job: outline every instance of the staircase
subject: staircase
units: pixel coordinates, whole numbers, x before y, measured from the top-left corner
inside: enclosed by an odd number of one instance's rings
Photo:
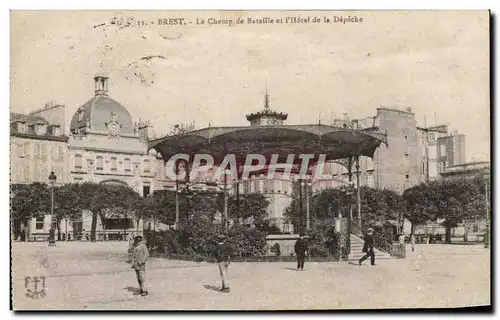
[[[350,252],[351,252],[348,256],[348,261],[353,261],[357,262],[360,258],[364,256],[366,254],[361,250],[363,249],[364,241],[358,237],[352,234],[350,234]],[[376,260],[381,259],[392,259],[396,257],[392,257],[389,253],[383,252],[375,248],[374,250],[375,254],[375,258]],[[368,263],[369,263],[369,258],[367,259]]]

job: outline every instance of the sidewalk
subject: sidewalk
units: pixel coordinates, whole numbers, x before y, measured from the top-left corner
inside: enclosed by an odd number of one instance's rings
[[[430,307],[452,307],[489,304],[490,271],[489,266],[489,251],[483,248],[447,246],[424,247],[422,251],[410,252],[407,259],[380,260],[375,267],[330,262],[306,263],[306,272],[295,272],[295,263],[232,263],[230,269],[231,293],[226,294],[213,290],[220,286],[218,270],[215,264],[161,259],[151,259],[148,266],[149,297],[133,296],[137,286],[134,272],[127,263],[126,244],[109,246],[98,244],[77,249],[62,245],[55,248],[14,248],[13,267],[16,271],[13,281],[15,308],[69,309],[106,310],[112,309],[229,310],[324,309]],[[24,297],[24,276],[45,275],[47,279],[47,295],[44,299],[32,300]],[[464,259],[465,254],[472,255],[474,259]],[[418,261],[418,269],[413,268]]]

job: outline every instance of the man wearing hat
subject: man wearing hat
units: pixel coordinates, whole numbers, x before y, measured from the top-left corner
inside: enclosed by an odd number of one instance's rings
[[[368,228],[366,233],[364,237],[364,244],[362,252],[363,252],[367,253],[359,260],[359,265],[361,265],[363,261],[367,259],[369,256],[371,259],[371,266],[375,265],[375,256],[374,249],[373,244],[374,246],[373,235],[373,228]]]
[[[300,232],[299,238],[296,242],[294,248],[297,258],[297,270],[301,270],[302,271],[304,270],[304,266],[305,258],[307,253],[308,247],[307,241],[304,238],[304,234]]]
[[[147,296],[148,294],[146,283],[146,277],[145,273],[146,267],[146,263],[149,257],[149,252],[145,243],[143,240],[142,236],[135,236],[134,241],[133,256],[132,267],[136,272],[137,278],[140,288],[140,294],[143,296]]]
[[[232,254],[232,249],[226,242],[226,235],[221,235],[217,236],[218,242],[215,252],[215,256],[219,269],[222,283],[221,292],[230,292],[229,284],[227,274],[228,276],[228,268],[230,263],[230,259]]]

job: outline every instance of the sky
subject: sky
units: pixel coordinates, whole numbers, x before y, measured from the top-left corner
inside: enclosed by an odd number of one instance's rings
[[[66,104],[67,123],[77,109],[94,95],[93,75],[102,70],[110,75],[110,95],[128,109],[134,119],[150,120],[158,137],[171,130],[174,124],[181,122],[195,122],[196,127],[247,125],[245,115],[262,109],[267,82],[271,109],[289,113],[287,124],[317,123],[319,117],[325,125],[347,113],[351,119],[375,116],[377,107],[405,109],[411,106],[419,125],[448,124],[450,129],[466,135],[466,161],[490,160],[489,13],[485,11],[412,11],[305,12],[211,11],[207,12],[157,11],[37,11],[14,12],[11,17],[11,111],[24,113],[42,107],[48,100]],[[288,16],[305,18],[347,16],[362,18],[364,22],[352,23],[250,24],[235,25],[236,19],[261,18],[283,19]],[[173,18],[184,17],[187,24],[182,26],[149,24],[161,18]],[[233,25],[208,24],[209,17],[218,20],[233,20]],[[204,25],[196,24],[197,19],[207,21]],[[147,25],[139,26],[138,21],[145,21]],[[119,27],[111,21],[123,22]]]

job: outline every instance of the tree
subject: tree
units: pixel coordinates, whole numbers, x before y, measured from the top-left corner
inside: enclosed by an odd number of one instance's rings
[[[99,216],[105,228],[105,220],[109,218],[134,219],[137,221],[141,218],[140,207],[140,196],[131,188],[127,186],[117,185],[107,185],[91,183],[87,182],[79,185],[80,196],[78,202],[79,209],[88,209],[92,212],[91,235],[91,239],[95,241],[96,237],[97,217]]]
[[[443,220],[442,224],[445,229],[445,243],[451,243],[451,229],[455,227],[460,223],[469,219],[478,219],[483,217],[485,213],[485,193],[484,180],[480,177],[472,179],[442,180],[419,185],[406,190],[403,195],[406,202],[408,219],[414,224],[423,224],[429,221]]]
[[[403,193],[403,198],[405,202],[406,208],[405,213],[405,217],[412,223],[411,230],[411,234],[413,235],[415,226],[420,225],[426,224],[430,221],[435,220],[436,214],[432,200],[430,196],[430,188],[435,186],[435,182],[431,182],[430,184],[425,184],[423,183],[407,189]]]
[[[38,217],[48,213],[50,213],[51,205],[51,199],[50,190],[47,184],[37,183],[31,184],[15,184],[11,185],[11,212],[12,226],[15,238],[20,237],[24,225],[24,240],[27,241],[28,234],[27,231],[27,227],[30,219],[34,217]]]
[[[60,224],[61,220],[66,219],[66,221],[76,221],[81,213],[81,208],[79,204],[80,190],[79,184],[74,183],[72,184],[67,184],[59,186],[54,189],[54,218],[55,222],[59,235],[61,231],[61,226]]]
[[[392,227],[397,226],[399,221],[405,210],[405,204],[403,198],[394,191],[387,189],[377,189],[366,187],[361,187],[361,204],[362,222],[363,228],[374,227]]]
[[[267,217],[267,207],[269,206],[269,202],[264,195],[257,193],[252,193],[250,194],[246,194],[240,195],[238,200],[235,195],[228,195],[228,218],[238,222],[239,218],[244,221],[252,217],[255,225],[262,224]],[[218,209],[220,212],[224,212],[224,195],[220,193],[217,199]]]

